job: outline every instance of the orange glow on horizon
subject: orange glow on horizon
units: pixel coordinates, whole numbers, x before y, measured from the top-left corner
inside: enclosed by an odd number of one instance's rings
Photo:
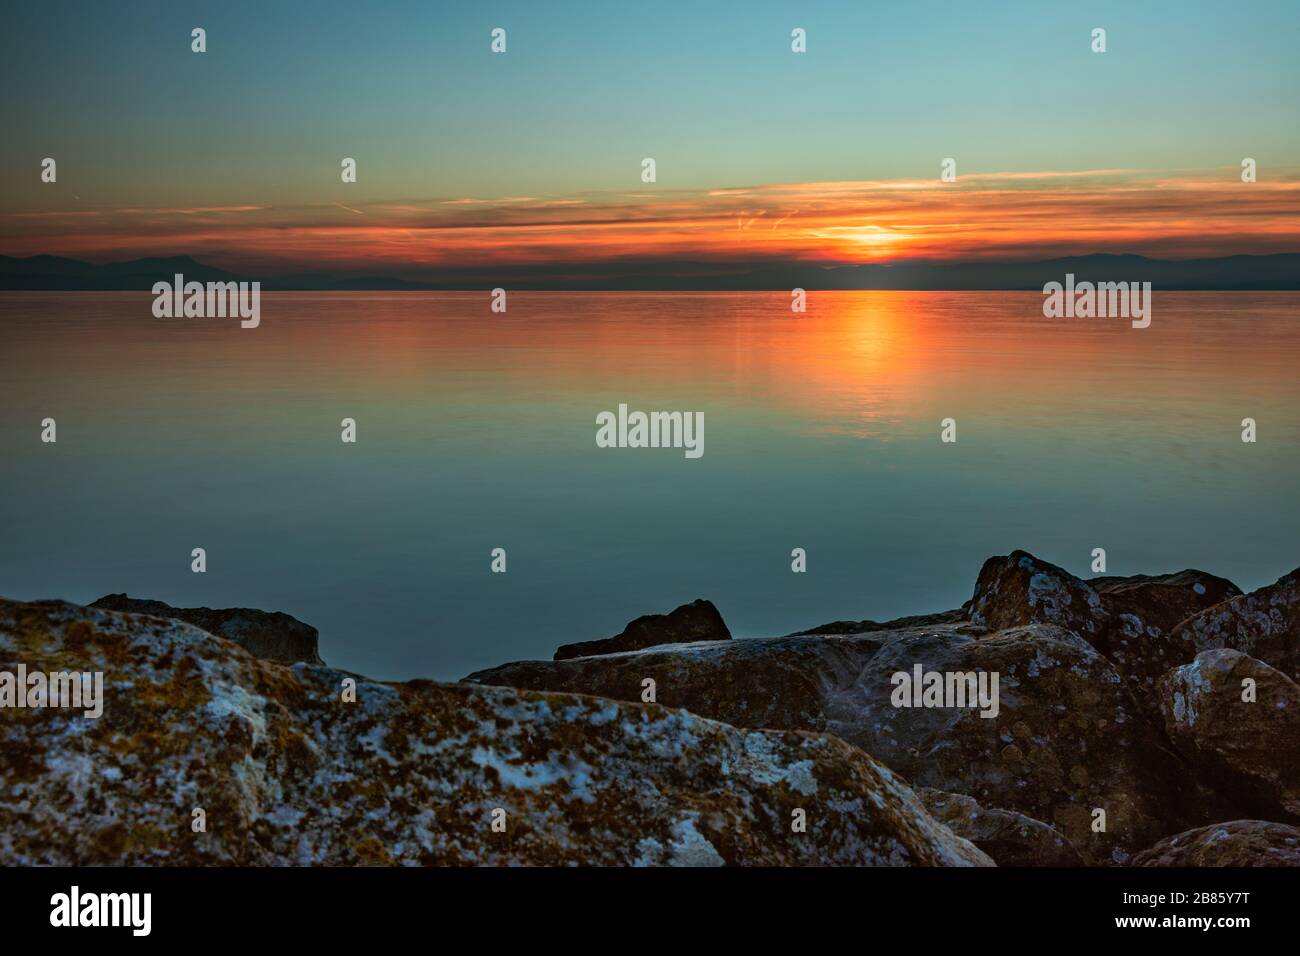
[[[784,184],[702,191],[641,190],[635,193],[539,198],[357,201],[302,207],[236,204],[192,209],[67,208],[0,215],[0,252],[9,255],[53,254],[107,261],[144,256],[186,254],[225,268],[407,273],[472,268],[545,266],[558,269],[624,260],[712,262],[779,261],[823,262],[829,265],[892,261],[1043,258],[1099,252],[1129,252],[1171,258],[1300,251],[1300,172],[1275,173],[1269,180],[1246,185],[1231,169],[1192,176],[1109,171],[970,175],[948,185],[935,180]]]

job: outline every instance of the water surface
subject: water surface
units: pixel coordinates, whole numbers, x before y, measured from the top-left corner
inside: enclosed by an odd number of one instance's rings
[[[1108,319],[1044,320],[1038,293],[812,292],[807,314],[791,314],[788,293],[688,294],[511,293],[508,314],[490,313],[486,293],[264,294],[261,328],[243,331],[236,320],[153,319],[148,293],[0,294],[0,595],[88,601],[114,590],[182,605],[249,606],[286,611],[319,627],[326,661],[380,678],[451,678],[513,658],[548,657],[558,643],[613,635],[628,619],[704,596],[716,602],[737,637],[779,634],[837,619],[883,618],[955,607],[968,597],[982,559],[1020,547],[1087,576],[1092,548],[1105,547],[1111,574],[1203,568],[1253,589],[1300,565],[1300,296],[1295,293],[1156,293],[1150,329]],[[594,416],[623,402],[633,409],[703,411],[706,454],[690,461],[677,449],[598,449]],[[208,573],[190,573],[191,548],[207,548]],[[808,550],[808,573],[790,573],[791,548]],[[40,443],[42,418],[57,419],[58,444]],[[493,547],[508,552],[507,574],[488,572]],[[358,444],[340,442],[342,418],[357,419]],[[940,443],[940,420],[957,419],[957,443]],[[1244,417],[1258,421],[1258,443],[1239,440]]]

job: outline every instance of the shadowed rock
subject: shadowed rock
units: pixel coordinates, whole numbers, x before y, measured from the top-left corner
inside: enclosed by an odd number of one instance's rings
[[[1237,820],[1198,828],[1169,837],[1134,858],[1133,865],[1147,867],[1170,866],[1203,867],[1228,866],[1261,867],[1284,866],[1300,866],[1300,829],[1285,824],[1255,820]]]
[[[50,602],[0,602],[0,671],[101,671],[106,675],[103,714],[97,721],[60,707],[8,711],[0,725],[0,865],[184,864],[299,865],[322,864],[991,865],[987,856],[931,818],[905,783],[856,748],[831,736],[742,730],[660,706],[460,684],[383,683],[356,677],[355,703],[341,697],[345,672],[303,664],[286,667],[259,659],[231,642],[177,620]],[[195,806],[206,811],[206,833],[190,829]],[[806,833],[791,830],[796,809],[807,813]],[[492,829],[495,810],[503,810],[504,833]]]
[[[1039,624],[983,636],[966,633],[962,627],[925,627],[838,636],[805,636],[683,645],[555,662],[520,662],[472,674],[467,681],[639,701],[647,678],[654,680],[658,701],[738,726],[829,731],[856,745],[918,785],[969,795],[983,805],[1009,809],[1056,826],[1090,862],[1119,862],[1163,836],[1204,820],[1187,814],[1193,791],[1183,764],[1143,716],[1129,688],[1108,661],[1082,638],[1056,627]],[[900,708],[891,703],[893,673],[911,673],[918,662],[926,672],[998,672],[1001,708],[995,718],[984,718],[972,707]],[[1106,810],[1107,831],[1092,833],[1093,810]]]
[[[877,622],[872,620],[852,621],[837,621],[806,630],[796,632],[790,636],[815,635],[824,634],[841,635],[867,633],[930,625],[958,625],[968,620],[967,608],[957,609],[932,614],[908,616],[885,622]]]
[[[1296,569],[1272,584],[1247,594],[1233,597],[1188,618],[1177,626],[1175,636],[1193,646],[1196,652],[1217,648],[1229,648],[1241,651],[1280,670],[1293,680],[1300,681],[1300,569]]]
[[[1083,866],[1084,859],[1068,840],[1053,827],[1013,811],[982,807],[971,797],[920,787],[916,792],[932,816],[988,854],[1000,867],[1017,866]]]
[[[1230,581],[1194,569],[1156,576],[1100,577],[1087,581],[1021,550],[987,560],[980,572],[971,604],[971,620],[995,630],[1038,622],[1058,625],[1084,638],[1115,665],[1117,671],[1147,690],[1170,668],[1189,661],[1197,651],[1192,641],[1175,630],[1185,618],[1241,593]]]
[[[1218,649],[1200,653],[1191,663],[1171,670],[1159,683],[1159,702],[1169,738],[1209,784],[1236,807],[1254,815],[1300,819],[1300,687],[1281,672],[1236,650]],[[1245,700],[1247,679],[1253,683],[1253,701]]]
[[[1197,570],[1186,570],[1167,575],[1094,578],[1087,583],[1100,594],[1103,607],[1109,616],[1101,649],[1121,672],[1148,690],[1171,667],[1187,662],[1195,651],[1186,639],[1175,632],[1176,626],[1188,616],[1242,593],[1232,582]]]
[[[708,600],[698,599],[688,604],[680,606],[667,614],[644,615],[630,622],[621,633],[611,638],[561,645],[554,654],[555,660],[636,650],[658,645],[707,641],[730,640],[731,635],[716,607]]]
[[[1197,570],[1187,569],[1171,574],[1097,577],[1087,580],[1088,584],[1101,595],[1103,605],[1112,616],[1129,615],[1139,618],[1144,628],[1152,627],[1167,633],[1189,616],[1243,593],[1232,581]]]
[[[1107,616],[1098,593],[1083,581],[1061,568],[1022,551],[1015,551],[1008,555],[989,558],[981,567],[970,606],[971,622],[996,630],[1038,623],[1055,625],[1080,636],[1095,646],[1104,633]]]
[[[324,664],[318,653],[318,633],[317,629],[285,613],[243,608],[175,608],[161,601],[131,598],[124,593],[105,595],[92,603],[92,607],[180,620],[210,633],[233,641],[258,657],[282,663],[303,663]]]

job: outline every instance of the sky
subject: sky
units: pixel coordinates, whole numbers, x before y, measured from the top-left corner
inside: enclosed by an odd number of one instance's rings
[[[1299,2],[1276,0],[1240,5],[1205,2],[791,3],[566,2],[40,3],[7,3],[0,67],[7,93],[0,108],[0,255],[60,254],[100,262],[150,255],[190,254],[215,265],[274,274],[310,269],[407,274],[466,263],[574,264],[755,258],[843,263],[927,259],[1038,258],[1103,251],[1174,257],[1300,251]],[[190,30],[207,30],[207,53],[191,53]],[[1258,182],[1241,183],[1242,158],[1258,162]],[[507,52],[489,50],[493,27],[507,30]],[[793,28],[807,30],[807,53],[790,51]],[[342,158],[357,160],[357,182],[341,182]],[[39,179],[44,157],[57,159],[57,182]],[[940,163],[955,159],[957,182],[940,182]],[[1090,49],[1095,27],[1106,29],[1106,53]],[[645,157],[656,160],[656,182],[640,179]]]

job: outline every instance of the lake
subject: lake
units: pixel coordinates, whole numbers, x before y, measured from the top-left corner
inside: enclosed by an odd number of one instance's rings
[[[838,619],[890,618],[956,607],[969,597],[982,560],[1020,547],[1087,577],[1093,548],[1105,548],[1109,574],[1156,573],[1196,566],[1253,589],[1300,565],[1300,293],[1155,293],[1149,329],[1118,319],[1044,319],[1040,293],[810,292],[807,313],[792,314],[789,293],[510,293],[507,313],[492,313],[486,293],[264,293],[259,328],[242,330],[237,319],[154,319],[149,293],[5,293],[0,296],[0,595],[85,602],[117,590],[182,606],[243,606],[285,611],[318,627],[328,663],[379,678],[452,678],[516,658],[549,658],[557,644],[613,635],[630,619],[704,597],[716,603],[736,637],[776,635]],[[598,448],[596,416],[625,404],[632,410],[702,413],[705,453],[692,459],[679,448]],[[57,443],[41,442],[41,419],[57,420]],[[791,550],[807,550],[807,573],[791,573]],[[507,573],[489,571],[493,548],[506,549]],[[190,572],[194,547],[207,550],[207,573]],[[357,421],[357,442],[340,441],[341,419]],[[942,419],[956,420],[956,442],[940,441]],[[1240,440],[1246,417],[1257,421],[1258,442]]]

